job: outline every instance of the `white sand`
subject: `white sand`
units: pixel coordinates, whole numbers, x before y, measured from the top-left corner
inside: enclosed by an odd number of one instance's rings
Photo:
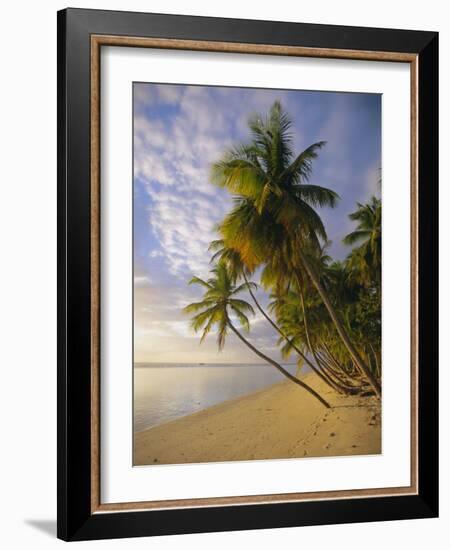
[[[368,454],[377,454],[381,452],[381,437],[380,404],[374,397],[364,398],[339,396],[325,385],[313,374],[307,374],[304,379],[324,396],[334,408],[326,409],[316,400],[301,388],[290,381],[279,383],[256,393],[217,405],[191,415],[140,432],[135,435],[134,450],[134,465],[157,464],[169,464],[259,459],[289,458],[308,456],[334,456]]]

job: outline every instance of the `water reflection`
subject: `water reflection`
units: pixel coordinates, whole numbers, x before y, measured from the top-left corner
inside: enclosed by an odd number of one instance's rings
[[[283,375],[273,368],[267,365],[205,365],[147,364],[141,363],[134,366],[134,430],[138,431],[196,412],[208,407],[258,390],[283,380]],[[296,367],[292,365],[284,365],[291,373],[295,373]]]

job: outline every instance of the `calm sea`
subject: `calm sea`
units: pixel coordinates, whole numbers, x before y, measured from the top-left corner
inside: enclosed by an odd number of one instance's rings
[[[278,382],[286,378],[274,368],[268,365],[196,364],[160,364],[136,363],[134,367],[134,431],[140,431],[201,410],[216,404],[247,394],[254,392]],[[296,365],[284,365],[291,373],[295,375]]]

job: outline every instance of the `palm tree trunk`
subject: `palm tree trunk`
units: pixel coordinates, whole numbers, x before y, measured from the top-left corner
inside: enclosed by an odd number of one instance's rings
[[[371,372],[373,371],[372,360],[371,362],[370,352],[366,352],[366,354],[368,366]]]
[[[250,286],[247,277],[244,271],[243,277],[248,286],[248,290],[257,308],[261,313],[264,317],[271,325],[282,337],[298,354],[302,358],[318,377],[322,379],[326,384],[336,391],[339,391],[328,378],[312,363],[294,343],[278,326],[265,311],[259,303]]]
[[[310,352],[313,356],[316,363],[321,370],[319,371],[329,379],[332,385],[336,391],[349,395],[355,393],[354,389],[347,386],[337,373],[333,372],[332,369],[327,369],[327,366],[317,352],[315,347],[313,345],[310,337],[308,320],[306,310],[302,285],[298,273],[295,273],[296,280],[299,292],[302,309],[304,326],[307,343]],[[328,370],[330,370],[334,376],[334,380],[333,377]]]
[[[339,393],[348,394],[351,389],[349,386],[345,385],[341,378],[335,374],[321,358],[316,352],[316,360],[319,366],[321,374],[329,380],[330,385]]]
[[[316,355],[315,350],[312,345],[310,337],[305,305],[304,300],[303,290],[298,275],[296,274],[297,285],[298,287],[302,309],[303,317],[303,321],[305,332],[307,344],[311,354],[312,354],[317,364],[320,365]]]
[[[331,372],[345,385],[352,387],[360,387],[359,381],[354,378],[351,373],[338,363],[323,340],[320,339],[321,348],[321,352],[318,354],[321,360],[325,362]]]
[[[293,382],[300,386],[317,399],[323,405],[327,408],[331,408],[330,404],[323,398],[312,388],[302,381],[292,375],[285,369],[275,361],[261,352],[248,341],[235,327],[228,319],[228,325],[238,338],[258,356],[273,366],[278,370],[286,377]]]
[[[375,362],[376,372],[378,377],[382,376],[381,375],[381,372],[380,365],[377,354],[371,344],[369,344],[371,349],[374,356]]]
[[[321,353],[317,352],[317,354],[322,364],[326,364],[327,367],[330,372],[332,372],[335,377],[342,379],[343,382],[345,380],[342,378],[341,377],[341,373],[344,377],[345,373],[342,368],[337,368],[336,366],[331,360],[324,349],[324,348],[321,347]]]
[[[371,372],[361,357],[351,341],[342,323],[318,277],[300,247],[298,251],[301,261],[308,275],[319,294],[335,326],[337,331],[350,355],[360,369],[364,374],[373,388],[377,396],[381,398],[381,386]]]
[[[340,375],[340,374],[333,370],[327,360],[320,355],[320,353],[316,353],[318,362],[323,370],[333,382],[337,387],[340,392],[349,395],[356,395],[360,391],[358,386],[351,384]]]
[[[316,353],[315,349],[312,344],[309,333],[309,330],[303,292],[300,279],[296,273],[296,279],[299,292],[302,309],[303,317],[303,321],[305,332],[307,345],[309,350],[313,357],[318,367],[319,372],[326,378],[329,384],[339,393],[346,393],[343,387],[338,384],[329,374],[324,368]]]
[[[322,340],[324,339],[320,339],[321,346],[322,346],[325,351],[330,363],[333,365],[335,369],[343,372],[348,375],[345,370],[344,366],[341,365],[335,357],[331,351],[331,350],[327,344]]]

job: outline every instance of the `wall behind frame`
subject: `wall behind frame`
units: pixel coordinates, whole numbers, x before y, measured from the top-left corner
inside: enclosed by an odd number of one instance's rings
[[[63,543],[55,539],[56,499],[56,11],[67,7],[67,3],[55,0],[40,4],[26,0],[19,4],[8,4],[2,13],[5,23],[2,35],[2,85],[0,93],[1,147],[2,154],[1,172],[0,228],[3,268],[0,272],[1,335],[0,358],[3,391],[0,400],[1,441],[0,470],[2,533],[5,547],[13,549],[31,546],[37,550],[55,548]],[[124,1],[112,0],[78,1],[75,7],[144,11],[304,22],[434,30],[440,32],[440,96],[450,97],[450,25],[443,3],[438,0],[429,0],[425,8],[423,2],[411,0],[406,10],[403,4],[380,0],[376,4],[347,0],[338,3],[328,0],[319,3],[299,4],[284,0],[254,3],[235,0],[219,3],[196,0],[187,4],[181,0]],[[268,548],[296,546],[352,550],[357,549],[374,550],[400,543],[412,550],[421,549],[432,540],[437,542],[448,537],[450,516],[449,469],[441,469],[441,519],[431,520],[299,528],[279,530],[166,537],[151,540],[152,548],[170,550],[183,547],[187,550],[227,549],[231,546]],[[450,280],[449,246],[450,218],[441,211],[441,281]],[[441,398],[441,464],[450,460],[449,401]],[[84,543],[82,548],[93,549],[105,544],[110,548],[148,548],[149,539]],[[450,148],[449,105],[442,101],[441,108],[441,143],[442,159]],[[441,312],[450,306],[449,286],[441,285]],[[450,202],[450,187],[441,185],[441,208]],[[441,313],[441,341],[445,342],[450,324]],[[450,384],[450,370],[441,369],[441,391]],[[450,181],[450,170],[444,159],[441,168],[441,182]],[[450,363],[450,352],[441,345],[441,364]]]

